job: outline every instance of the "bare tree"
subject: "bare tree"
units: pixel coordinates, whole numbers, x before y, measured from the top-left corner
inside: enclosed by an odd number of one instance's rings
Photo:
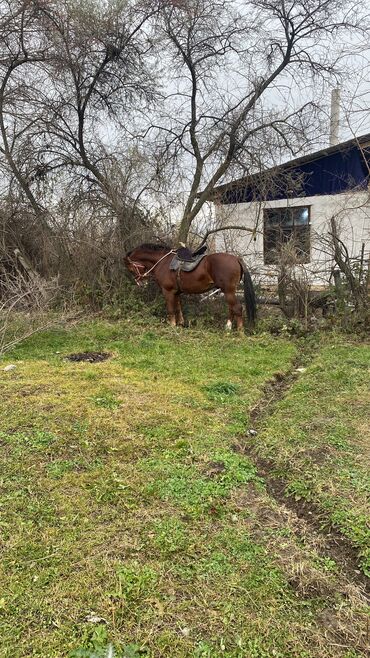
[[[125,233],[125,224],[132,224],[132,216],[145,219],[138,202],[147,182],[140,175],[143,165],[143,157],[130,131],[155,98],[155,75],[149,58],[151,47],[149,21],[159,10],[137,2],[122,3],[112,0],[104,5],[98,0],[89,3],[48,0],[0,0],[0,33],[2,44],[0,51],[0,66],[2,73],[0,92],[0,148],[4,158],[2,163],[10,185],[15,181],[40,223],[46,227],[54,221],[49,210],[55,202],[56,194],[64,197],[64,186],[100,199],[119,220],[121,232]]]
[[[42,225],[46,226],[46,211],[32,190],[32,183],[35,173],[35,153],[31,147],[32,137],[36,131],[40,129],[40,124],[44,119],[44,110],[39,103],[41,91],[40,83],[45,80],[44,66],[50,56],[49,44],[39,30],[38,3],[33,0],[0,0],[1,11],[0,32],[1,36],[0,57],[1,82],[0,91],[0,130],[1,138],[0,149],[9,179],[15,180]]]
[[[150,43],[146,27],[157,10],[137,3],[110,2],[106,6],[97,1],[86,6],[83,2],[72,3],[59,1],[45,3],[42,10],[45,31],[58,54],[52,71],[53,99],[49,101],[50,119],[45,126],[44,137],[46,144],[47,167],[49,171],[62,167],[71,171],[82,183],[87,190],[100,194],[118,218],[123,231],[128,220],[127,212],[136,199],[127,199],[128,181],[133,164],[141,158],[133,139],[127,140],[128,130],[132,127],[131,114],[140,115],[155,98],[155,77],[148,63],[149,59]],[[128,150],[125,154],[117,144],[120,140]],[[109,138],[106,133],[108,126]]]
[[[168,3],[163,12],[163,30],[170,44],[171,67],[176,70],[166,107],[172,106],[171,120],[160,126],[167,134],[163,151],[164,163],[180,157],[181,166],[189,172],[188,192],[179,228],[179,239],[185,241],[193,222],[211,196],[215,186],[227,175],[236,171],[253,172],[261,161],[261,152],[266,163],[273,164],[273,150],[295,154],[317,131],[315,94],[309,93],[309,86],[314,78],[317,93],[321,82],[338,73],[339,53],[334,44],[339,34],[358,29],[361,10],[358,2],[345,0],[246,0],[240,4],[222,0],[185,0]],[[294,87],[299,90],[295,102],[291,91]]]

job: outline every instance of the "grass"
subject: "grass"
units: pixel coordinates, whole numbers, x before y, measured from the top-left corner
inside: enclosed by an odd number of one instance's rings
[[[298,500],[303,499],[319,505],[326,519],[336,526],[360,551],[362,568],[370,577],[370,531],[369,522],[370,468],[370,436],[368,420],[368,410],[370,405],[369,384],[370,358],[370,346],[336,340],[334,344],[324,344],[305,371],[272,413],[267,417],[254,441],[257,452],[275,465],[275,472],[287,482],[287,492]]]
[[[150,329],[130,322],[110,323],[96,320],[68,329],[44,332],[18,347],[3,363],[15,363],[18,367],[1,378],[0,483],[1,487],[0,654],[3,658],[75,658],[104,652],[109,642],[124,657],[265,658],[357,657],[364,654],[364,606],[360,595],[342,579],[338,566],[316,546],[312,537],[298,535],[294,522],[269,498],[251,460],[233,450],[234,439],[244,434],[249,422],[249,412],[262,397],[264,384],[275,374],[289,371],[298,351],[293,341],[262,336],[249,338],[194,331],[177,332],[157,325]],[[106,350],[114,356],[108,361],[96,364],[67,362],[64,358],[69,352]],[[266,451],[277,445],[273,430],[265,425]],[[346,441],[355,457],[359,445],[337,432],[335,441]],[[359,346],[355,366],[363,373]],[[289,484],[298,480],[298,468],[294,472]],[[355,476],[357,495],[363,490]]]

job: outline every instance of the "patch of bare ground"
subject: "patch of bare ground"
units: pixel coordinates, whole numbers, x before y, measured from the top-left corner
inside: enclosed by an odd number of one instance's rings
[[[302,599],[316,599],[319,603],[319,609],[309,630],[312,643],[320,655],[325,655],[329,647],[338,651],[338,657],[351,649],[364,655],[368,655],[370,644],[369,620],[366,611],[367,598],[361,581],[353,579],[347,563],[341,562],[342,550],[334,555],[324,534],[313,529],[312,524],[280,500],[270,497],[272,493],[250,484],[248,490],[238,489],[233,493],[233,503],[236,514],[241,515],[251,535],[264,545],[285,576],[298,597]]]
[[[339,565],[341,570],[351,581],[360,586],[370,601],[370,585],[369,580],[359,567],[359,560],[358,551],[342,533],[331,525],[320,508],[311,501],[297,500],[292,496],[286,495],[286,483],[280,478],[273,474],[274,470],[274,463],[260,457],[252,450],[247,447],[236,444],[233,449],[249,456],[258,469],[258,475],[264,479],[267,493],[276,501],[295,514],[297,518],[305,522],[312,535],[320,536],[320,544],[327,555]]]
[[[91,363],[101,362],[106,360],[110,358],[112,354],[105,352],[98,352],[90,351],[92,352],[74,353],[66,356],[65,359],[74,362],[83,362],[83,361]]]

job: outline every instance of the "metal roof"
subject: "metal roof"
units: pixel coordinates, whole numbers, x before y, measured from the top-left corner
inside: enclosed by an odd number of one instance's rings
[[[326,147],[317,151],[304,156],[299,157],[281,164],[229,182],[218,186],[214,188],[211,194],[211,200],[228,190],[237,189],[249,185],[253,185],[253,182],[259,180],[263,177],[269,175],[277,175],[285,170],[289,171],[294,168],[337,153],[346,151],[357,145],[362,148],[370,145],[370,133],[365,134],[337,144],[332,146]]]

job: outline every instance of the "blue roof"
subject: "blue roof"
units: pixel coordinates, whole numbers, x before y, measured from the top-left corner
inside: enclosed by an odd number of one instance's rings
[[[298,197],[338,194],[349,190],[366,188],[370,179],[370,134],[297,159],[274,168],[215,188],[213,198],[217,197],[222,204],[229,204],[265,200],[274,200]]]

